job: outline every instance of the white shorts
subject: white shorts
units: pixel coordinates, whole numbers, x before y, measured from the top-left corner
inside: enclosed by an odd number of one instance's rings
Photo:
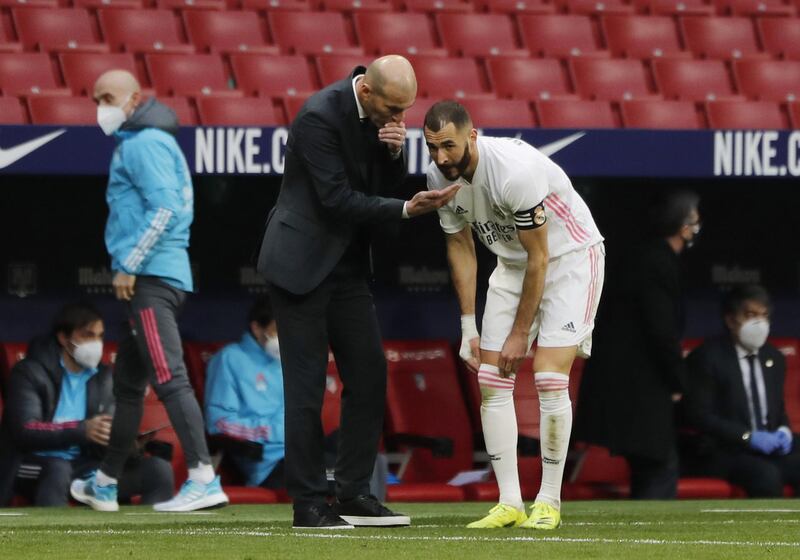
[[[571,252],[549,261],[541,303],[532,325],[528,342],[529,348],[537,337],[539,347],[561,347],[578,346],[578,356],[587,357],[591,354],[591,336],[604,279],[605,250],[602,242],[585,249]],[[518,266],[510,265],[499,260],[497,266],[490,278],[480,340],[481,349],[500,352],[513,326],[520,300],[525,272],[525,263]]]

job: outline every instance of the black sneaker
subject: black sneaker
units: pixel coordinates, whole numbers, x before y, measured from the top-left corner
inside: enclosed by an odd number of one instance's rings
[[[330,506],[326,504],[314,504],[294,510],[293,523],[293,528],[298,529],[352,529],[355,527],[334,513]]]
[[[333,507],[333,512],[347,522],[358,527],[386,527],[409,526],[411,522],[410,517],[393,512],[380,503],[373,495],[360,495],[353,499],[342,502],[337,500]]]

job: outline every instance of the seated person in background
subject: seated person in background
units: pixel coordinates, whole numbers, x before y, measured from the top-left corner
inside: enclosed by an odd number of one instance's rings
[[[230,449],[228,453],[233,462],[244,477],[246,485],[280,489],[284,487],[283,463],[284,453],[284,411],[283,384],[276,325],[269,300],[264,296],[254,302],[248,314],[248,329],[239,341],[226,346],[212,358],[207,369],[205,404],[206,429],[210,435],[224,435],[233,439],[259,443],[263,448],[260,459],[251,458]]]
[[[707,465],[707,471],[701,474],[723,477],[733,484],[743,487],[750,497],[782,497],[784,484],[790,484],[800,491],[800,453],[794,443],[784,405],[785,358],[777,349],[766,342],[769,331],[770,300],[765,288],[753,285],[735,287],[724,299],[722,309],[727,334],[721,338],[707,340],[688,356],[689,376],[686,397],[687,414],[690,424],[698,430],[703,441],[698,447],[706,452],[700,461]]]
[[[102,450],[109,440],[114,402],[111,368],[102,364],[104,326],[100,314],[91,306],[79,303],[66,305],[55,316],[52,334],[38,338],[31,343],[25,359],[16,364],[10,376],[0,438],[0,506],[7,504],[15,492],[25,495],[37,506],[62,506],[68,503],[70,484],[73,478],[86,476],[97,468],[102,457]],[[126,464],[119,491],[122,500],[141,494],[142,503],[150,504],[170,499],[173,487],[173,473],[169,461],[141,453],[142,441]]]

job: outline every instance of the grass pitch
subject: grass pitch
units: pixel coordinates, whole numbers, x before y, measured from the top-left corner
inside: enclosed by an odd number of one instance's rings
[[[381,529],[357,529],[348,531],[292,530],[290,506],[233,506],[219,510],[189,514],[158,514],[145,507],[123,507],[118,514],[102,514],[85,508],[0,510],[0,559],[79,559],[102,560],[211,559],[238,560],[311,558],[321,560],[366,558],[384,560],[421,558],[427,560],[489,558],[493,559],[536,558],[541,560],[602,558],[625,559],[800,559],[800,500],[643,502],[566,502],[563,508],[564,525],[556,531],[539,533],[520,529],[466,530],[463,525],[483,515],[493,504],[479,503],[445,504],[392,504],[393,509],[412,515],[411,528]]]

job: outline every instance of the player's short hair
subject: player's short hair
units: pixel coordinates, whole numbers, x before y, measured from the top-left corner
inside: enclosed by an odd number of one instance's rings
[[[267,327],[274,319],[274,315],[271,303],[269,297],[265,295],[261,295],[252,304],[248,313],[248,325],[254,321],[263,327]]]
[[[763,286],[755,284],[744,284],[735,286],[727,293],[724,296],[722,300],[722,310],[723,316],[734,315],[741,311],[746,301],[755,301],[765,306],[769,310],[771,310],[771,302],[769,294]]]
[[[649,212],[650,222],[654,235],[662,237],[668,237],[678,233],[681,228],[687,224],[692,210],[697,211],[700,199],[698,195],[692,191],[680,189],[669,191],[657,197]]]
[[[65,305],[58,311],[53,319],[52,330],[52,335],[63,334],[68,337],[75,331],[102,319],[100,312],[91,304],[87,302],[73,302]]]
[[[465,126],[472,127],[472,120],[466,108],[461,104],[452,100],[445,100],[436,103],[428,109],[424,121],[424,127],[434,132],[438,132],[450,123],[454,124],[457,130],[461,129]]]

